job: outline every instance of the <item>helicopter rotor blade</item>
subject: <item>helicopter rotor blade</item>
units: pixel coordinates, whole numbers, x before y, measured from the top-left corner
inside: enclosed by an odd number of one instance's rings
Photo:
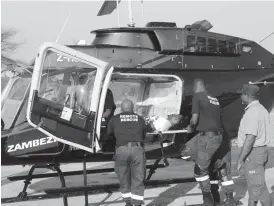
[[[117,1],[115,0],[105,0],[98,13],[97,16],[101,16],[110,14],[115,10],[113,9],[117,8]],[[118,0],[118,3],[122,2],[120,1],[122,0]]]

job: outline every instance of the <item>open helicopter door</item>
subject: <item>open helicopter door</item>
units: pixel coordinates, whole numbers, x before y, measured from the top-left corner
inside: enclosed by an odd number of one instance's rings
[[[113,70],[108,64],[102,61],[88,55],[62,45],[54,43],[45,43],[41,48],[36,58],[29,98],[27,116],[28,122],[42,132],[65,144],[90,152],[94,152],[96,148],[94,142],[94,132],[97,113],[96,115],[101,92],[101,86],[107,72]]]

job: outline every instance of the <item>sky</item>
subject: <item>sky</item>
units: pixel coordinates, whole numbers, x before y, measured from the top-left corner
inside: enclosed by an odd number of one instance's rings
[[[42,1],[38,0],[34,1],[16,1],[1,1],[1,29],[7,29],[12,28],[17,30],[18,32],[14,38],[15,42],[23,42],[20,46],[14,53],[10,53],[9,57],[29,63],[36,55],[40,46],[45,42],[56,41],[58,35],[67,18],[71,14],[59,38],[58,43],[63,44],[74,44],[79,40],[85,40],[89,44],[94,37],[89,31],[104,28],[118,27],[117,9],[112,14],[104,16],[96,16],[104,0],[98,1]],[[274,1],[268,1],[264,2],[260,1],[164,1],[151,1],[143,0],[143,8],[144,14],[142,17],[142,11],[141,0],[132,2],[134,22],[136,27],[141,27],[150,21],[159,21],[176,22],[178,27],[183,27],[196,21],[206,19],[214,26],[210,31],[249,39],[258,42],[273,32],[274,32]],[[119,7],[120,19],[120,26],[127,26],[128,20],[128,4],[126,0],[122,0]],[[274,54],[274,35],[273,35],[260,44]]]

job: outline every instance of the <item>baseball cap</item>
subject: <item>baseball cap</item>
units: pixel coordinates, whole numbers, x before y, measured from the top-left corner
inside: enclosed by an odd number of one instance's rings
[[[237,93],[244,94],[251,96],[257,96],[259,93],[259,87],[255,85],[249,84],[244,84],[242,88],[243,89],[238,90]]]

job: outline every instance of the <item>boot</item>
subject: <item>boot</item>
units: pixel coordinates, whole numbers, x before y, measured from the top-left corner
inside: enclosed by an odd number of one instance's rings
[[[233,196],[233,192],[226,192],[225,195],[226,197],[222,205],[223,206],[237,206],[237,202],[235,201]]]
[[[212,193],[210,192],[202,192],[203,194],[203,203],[204,201],[203,206],[215,206],[215,205]]]

